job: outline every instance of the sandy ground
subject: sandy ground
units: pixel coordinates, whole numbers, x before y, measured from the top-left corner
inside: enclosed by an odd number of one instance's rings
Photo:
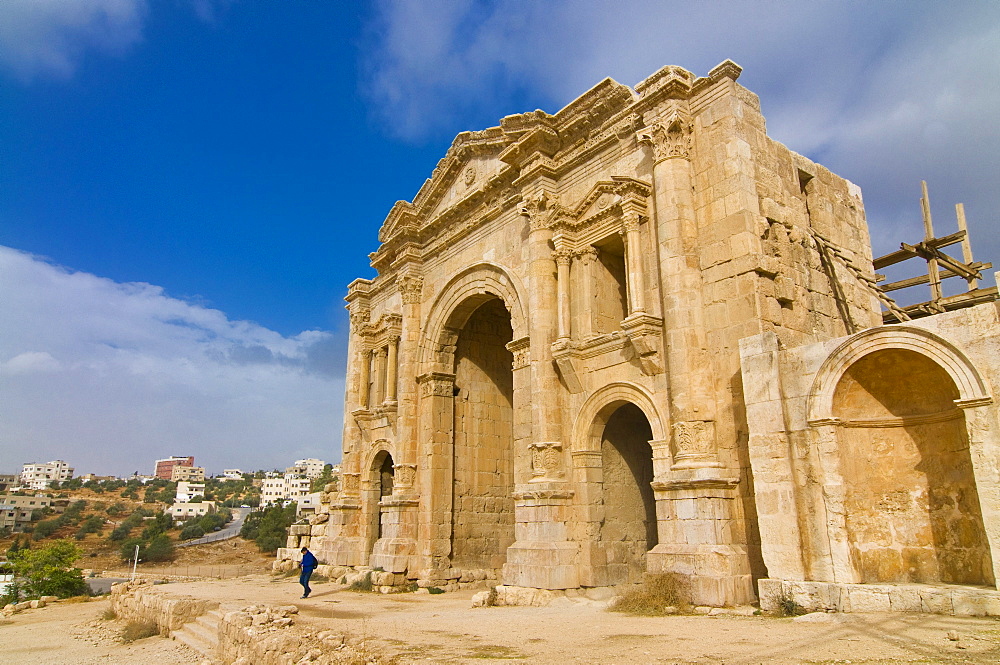
[[[298,626],[333,630],[366,638],[367,646],[384,655],[396,655],[400,663],[480,664],[487,660],[533,663],[585,663],[606,665],[644,663],[1000,663],[1000,621],[989,618],[964,618],[932,615],[816,614],[794,619],[728,615],[708,616],[636,617],[610,612],[595,604],[578,604],[563,600],[556,606],[537,608],[522,607],[470,608],[471,591],[434,595],[403,594],[386,596],[353,592],[335,583],[314,584],[313,596],[302,601],[296,579],[257,575],[242,578],[172,584],[161,587],[174,593],[218,599],[226,610],[253,604],[298,605]],[[11,665],[63,663],[199,663],[202,658],[175,641],[154,636],[127,646],[114,641],[121,624],[99,619],[109,603],[105,600],[86,603],[65,603],[21,613],[0,626],[0,661]]]

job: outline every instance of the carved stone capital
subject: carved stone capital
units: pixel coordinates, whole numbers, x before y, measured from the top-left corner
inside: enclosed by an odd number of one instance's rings
[[[530,366],[530,341],[529,337],[522,337],[506,344],[506,348],[513,354],[512,370],[516,370]]]
[[[552,252],[552,256],[557,265],[562,265],[569,266],[573,257],[573,253],[568,249],[557,249]]]
[[[638,135],[639,143],[650,145],[653,149],[654,159],[657,162],[672,158],[678,158],[689,159],[691,144],[691,125],[675,110],[665,121],[654,124]]]
[[[588,246],[585,248],[581,249],[574,253],[574,257],[584,265],[589,265],[596,261],[598,257],[598,249],[592,246]]]
[[[370,308],[362,306],[349,307],[349,314],[351,330],[356,334],[363,334],[364,329],[370,321],[371,313]]]
[[[622,222],[622,226],[625,234],[639,230],[640,222],[640,216],[636,213],[624,215]]]
[[[548,196],[543,190],[536,194],[525,197],[519,211],[520,214],[528,218],[530,230],[533,231],[550,228],[550,216],[546,214],[549,209],[548,200]]]
[[[436,372],[430,372],[417,377],[417,382],[420,387],[420,395],[423,397],[431,396],[446,397],[454,397],[454,388],[455,374]]]
[[[404,304],[419,304],[422,299],[423,278],[418,276],[410,275],[402,276],[398,281],[398,287],[401,293]]]

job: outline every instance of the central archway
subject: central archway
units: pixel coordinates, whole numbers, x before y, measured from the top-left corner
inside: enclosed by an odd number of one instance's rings
[[[513,382],[512,355],[506,346],[512,339],[511,318],[501,299],[493,298],[478,306],[459,331],[454,354],[455,395],[453,437],[452,566],[461,569],[499,569],[505,561],[506,549],[514,540],[513,466]]]

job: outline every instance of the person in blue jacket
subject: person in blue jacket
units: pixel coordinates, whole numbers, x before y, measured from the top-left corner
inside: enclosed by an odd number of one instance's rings
[[[309,551],[307,547],[302,547],[301,551],[302,557],[299,563],[301,570],[299,582],[303,587],[304,592],[301,598],[306,598],[311,594],[311,589],[308,583],[310,578],[318,563],[316,557]]]

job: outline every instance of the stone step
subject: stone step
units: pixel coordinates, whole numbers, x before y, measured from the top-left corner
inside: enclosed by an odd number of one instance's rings
[[[172,633],[173,638],[183,643],[197,652],[207,657],[214,657],[216,649],[216,645],[188,631],[186,627]]]
[[[214,657],[218,650],[218,632],[222,614],[217,610],[213,610],[195,618],[173,633],[174,637],[205,656]]]

